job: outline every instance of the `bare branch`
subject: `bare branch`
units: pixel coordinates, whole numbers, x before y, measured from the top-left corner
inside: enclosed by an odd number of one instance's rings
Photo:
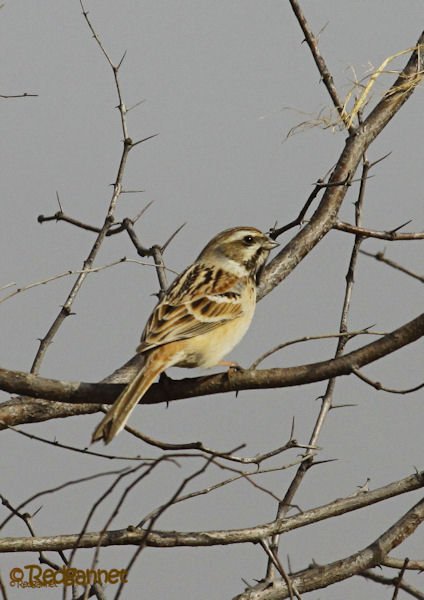
[[[23,92],[25,93],[20,94],[10,95],[0,95],[0,98],[5,99],[23,98],[30,97],[38,97],[38,94]]]
[[[82,274],[95,273],[112,267],[125,262],[135,262],[144,266],[153,266],[148,263],[142,263],[124,257],[105,265],[82,270],[69,270],[46,278],[42,280],[21,286],[16,289],[12,292],[0,299],[0,304],[21,293],[36,287],[47,284],[65,277]],[[8,288],[16,284],[8,284]],[[5,287],[1,289],[6,289],[6,285]]]
[[[150,531],[145,541],[148,546],[165,548],[176,547],[202,547],[235,544],[250,542],[255,543],[274,534],[283,533],[356,510],[417,489],[424,488],[424,472],[420,472],[373,491],[336,500],[326,505],[309,510],[297,515],[250,528],[223,531],[219,530],[194,532]],[[128,545],[138,545],[145,537],[145,531],[132,527],[122,530],[110,531],[104,534],[93,532],[82,535],[76,534],[40,537],[33,539],[14,537],[0,539],[0,553],[68,549],[73,548],[78,540],[78,548],[95,548],[101,539],[101,546]],[[412,529],[418,526],[421,518],[424,518],[424,500],[407,513],[408,532],[412,534]],[[391,528],[389,537],[391,541],[387,546],[385,554],[391,551],[397,544],[392,544],[397,534],[400,543],[399,529]]]
[[[424,53],[422,49],[424,38],[424,32],[420,37],[409,61],[392,86],[371,113],[347,139],[344,148],[328,183],[350,181],[368,147],[405,103],[424,77]],[[266,267],[262,275],[257,297],[261,298],[267,294],[286,278],[297,265],[333,227],[338,219],[338,213],[347,191],[347,187],[338,185],[334,187],[327,187],[319,205],[309,222],[277,255]]]
[[[101,228],[90,225],[76,219],[67,215],[60,210],[53,215],[47,216],[40,214],[37,218],[38,223],[43,224],[41,223],[52,221],[63,221],[85,230],[97,233],[100,233]]]
[[[389,241],[403,241],[424,239],[424,232],[398,233],[398,230],[406,225],[402,225],[391,231],[378,231],[355,226],[344,222],[339,221],[332,227],[337,230],[358,235],[364,238],[372,238],[381,239]]]
[[[367,327],[363,329],[355,331],[327,334],[302,336],[303,337],[288,341],[280,344],[268,351],[264,353],[253,362],[249,368],[250,369],[256,369],[261,362],[278,351],[292,345],[309,341],[346,337],[350,339],[359,335],[371,335],[382,336],[388,334],[384,332],[377,332],[369,331]]]
[[[306,444],[302,444],[292,437],[284,445],[280,447],[263,453],[259,453],[251,457],[243,457],[235,455],[234,453],[245,447],[245,443],[229,451],[221,451],[209,448],[200,441],[181,443],[175,444],[158,440],[146,435],[127,425],[124,429],[135,437],[148,444],[163,450],[171,451],[192,450],[196,450],[207,455],[210,455],[215,458],[219,458],[242,464],[254,464],[258,466],[264,461],[279,454],[291,449],[306,449],[315,450],[318,448]]]
[[[298,215],[294,220],[283,226],[278,228],[274,225],[269,231],[269,236],[274,240],[287,231],[302,224],[305,216],[314,199],[315,199],[321,190],[330,187],[350,185],[349,179],[341,182],[327,183],[322,179],[320,179],[316,182],[315,186]]]
[[[84,262],[82,271],[92,268],[95,260],[107,234],[114,222],[117,202],[122,190],[122,183],[128,157],[130,150],[135,146],[128,134],[126,115],[126,109],[123,99],[118,75],[122,60],[116,67],[112,62],[100,39],[92,25],[82,0],[80,0],[81,9],[88,26],[92,33],[95,40],[106,59],[112,70],[119,103],[118,107],[123,135],[123,148],[117,172],[113,186],[113,191],[103,224],[99,231],[88,255]],[[31,373],[38,373],[45,354],[54,337],[66,318],[72,314],[72,306],[86,278],[86,273],[79,274],[66,299],[59,313],[42,339],[31,368]]]
[[[291,600],[295,597],[299,600],[301,600],[300,596],[293,584],[289,576],[286,572],[281,562],[278,557],[275,553],[270,547],[266,541],[262,540],[259,542],[267,555],[269,559],[276,568],[284,580],[286,584],[288,589],[288,593]]]
[[[415,392],[424,387],[424,382],[415,386],[411,388],[405,389],[396,389],[390,388],[383,386],[380,382],[371,380],[358,370],[354,368],[353,372],[357,377],[375,389],[380,391],[381,390],[390,393],[395,394],[399,394],[403,395]]]
[[[12,511],[13,515],[8,517],[0,524],[0,531],[9,522],[14,514],[16,514],[21,511],[26,505],[43,496],[52,494],[74,485],[78,485],[82,483],[88,482],[101,477],[120,474],[128,471],[128,468],[123,469],[99,473],[74,480],[69,481],[49,489],[37,493],[33,495],[26,500],[22,502]]]
[[[381,565],[391,568],[397,569],[401,569],[405,563],[405,559],[399,559],[392,557],[387,557],[382,561]],[[411,570],[424,571],[424,560],[417,560],[409,559],[406,566],[406,570]]]
[[[382,559],[394,548],[400,544],[412,534],[424,519],[424,500],[421,500],[391,527],[368,546],[362,550],[327,565],[315,565],[303,571],[291,575],[291,581],[298,591],[302,593],[324,588],[339,581],[347,579],[355,575],[360,575],[366,570],[380,564]],[[289,591],[286,582],[282,580],[276,580],[271,587],[262,583],[237,596],[234,600],[281,600],[289,597]]]
[[[380,584],[390,586],[396,586],[405,592],[410,596],[419,600],[424,600],[424,593],[410,584],[403,581],[400,581],[398,577],[390,578],[369,570],[357,574],[368,580],[373,581]]]
[[[109,460],[119,460],[143,462],[153,461],[155,459],[138,456],[127,456],[106,454],[104,453],[92,451],[87,448],[80,448],[59,442],[57,439],[49,440],[39,436],[24,431],[11,426],[5,426],[10,430],[29,439],[53,446],[56,448],[67,450],[73,452],[80,453],[89,456],[94,456],[100,458],[105,458]]]
[[[360,253],[367,256],[372,257],[381,262],[389,266],[406,274],[411,277],[416,279],[423,283],[424,283],[424,276],[416,273],[394,261],[385,257],[383,252],[372,253],[362,250],[361,249]]]
[[[345,291],[341,313],[339,331],[342,334],[347,332],[348,328],[348,319],[354,282],[354,273],[357,261],[358,253],[362,238],[355,236],[346,277],[346,282]],[[283,498],[279,503],[277,513],[277,519],[281,518],[286,515],[303,480],[307,472],[313,464],[313,456],[311,452],[307,450],[307,456],[309,453],[309,460],[302,463],[299,467]],[[318,440],[325,421],[332,406],[336,379],[330,378],[323,396],[319,413],[316,420],[309,442],[312,446],[318,444]],[[355,223],[360,226],[364,196],[370,166],[364,155],[362,171],[361,183],[357,200],[355,204]],[[345,336],[339,336],[335,356],[335,360],[342,356],[349,338]],[[272,542],[271,550],[277,555],[278,552],[279,537],[275,536]],[[273,577],[273,565],[268,562],[267,578]]]
[[[237,371],[181,380],[172,380],[172,384],[160,382],[153,385],[143,398],[142,404],[152,404],[186,398],[240,390],[277,388],[311,383],[339,376],[351,374],[354,370],[371,363],[421,338],[424,334],[424,314],[423,314],[381,338],[347,354],[331,360],[294,367],[259,370]],[[44,413],[48,403],[7,402],[0,405],[0,421],[8,425],[16,425],[26,421],[20,421],[19,417],[23,416],[34,422],[71,414],[83,414],[100,410],[101,404],[112,404],[122,389],[122,384],[69,382],[44,378],[30,374],[0,368],[0,389],[12,393],[73,404],[83,403],[87,405],[75,410],[65,409],[63,414],[57,405]],[[132,367],[137,368],[135,360]]]
[[[338,112],[341,119],[343,115],[343,103],[339,97],[335,87],[333,78],[327,66],[325,61],[320,52],[318,46],[318,40],[314,35],[305,17],[297,0],[290,0],[290,4],[302,30],[305,36],[305,40],[309,47],[319,72],[328,92],[335,107]]]

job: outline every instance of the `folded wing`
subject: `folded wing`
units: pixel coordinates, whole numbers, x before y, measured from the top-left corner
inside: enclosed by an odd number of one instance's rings
[[[188,338],[206,333],[226,322],[242,316],[243,312],[241,305],[241,294],[244,284],[238,277],[225,273],[221,270],[195,263],[178,277],[154,310],[147,323],[139,346],[136,351],[142,352],[167,343]]]

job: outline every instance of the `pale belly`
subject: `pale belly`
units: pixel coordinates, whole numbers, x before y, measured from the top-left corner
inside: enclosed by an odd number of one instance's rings
[[[251,311],[239,318],[219,326],[205,334],[191,338],[189,346],[184,353],[184,358],[174,365],[187,368],[202,367],[208,368],[216,365],[239,343],[247,331],[253,318],[254,306]]]

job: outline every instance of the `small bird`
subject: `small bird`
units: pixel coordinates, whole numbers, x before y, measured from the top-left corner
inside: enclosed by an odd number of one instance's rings
[[[136,352],[143,355],[144,361],[140,370],[120,395],[93,433],[92,441],[102,440],[107,444],[123,429],[132,411],[159,375],[171,366],[190,368],[232,364],[222,360],[240,341],[248,329],[252,319],[256,303],[256,286],[258,275],[272,249],[279,245],[255,227],[235,227],[224,231],[215,236],[206,246],[195,261],[176,278],[154,309],[144,329]]]

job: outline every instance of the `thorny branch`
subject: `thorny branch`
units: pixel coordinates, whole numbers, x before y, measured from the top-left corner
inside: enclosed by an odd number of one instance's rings
[[[387,586],[391,586],[396,587],[407,593],[410,596],[419,600],[424,600],[424,592],[423,592],[414,586],[410,584],[405,581],[399,579],[399,577],[388,577],[375,572],[376,571],[366,570],[358,574],[358,575],[368,580]]]
[[[386,333],[380,332],[369,331],[369,328],[365,328],[361,330],[335,333],[330,334],[312,335],[305,336],[279,344],[275,347],[265,352],[255,360],[249,368],[251,369],[255,369],[267,358],[277,352],[289,346],[304,342],[316,340],[331,339],[343,337],[347,337],[349,340],[359,335],[374,335],[379,336],[386,335]]]
[[[356,226],[343,222],[339,221],[332,227],[335,229],[341,231],[358,235],[364,238],[372,238],[381,239],[389,241],[399,241],[420,240],[424,240],[424,232],[411,232],[399,233],[399,229],[403,228],[407,223],[397,227],[395,229],[387,231],[378,231]],[[367,254],[366,252],[362,251],[362,253]]]
[[[379,565],[384,557],[392,550],[412,535],[417,528],[424,520],[424,500],[421,500],[404,515],[391,527],[365,548],[349,556],[325,565],[315,565],[302,571],[291,574],[291,584],[301,593],[324,588],[339,581],[347,579],[355,575],[359,575],[368,569]],[[277,580],[271,586],[267,583],[260,583],[237,597],[232,600],[281,600],[289,597],[289,591],[285,580]]]
[[[171,235],[165,243],[161,245],[155,244],[149,248],[143,245],[139,239],[134,228],[135,223],[149,207],[153,202],[149,202],[146,206],[136,217],[135,219],[125,218],[122,222],[118,222],[111,225],[106,234],[106,238],[120,233],[126,231],[139,256],[144,257],[152,257],[157,272],[160,288],[159,296],[168,288],[168,282],[166,272],[170,270],[166,268],[163,259],[163,253],[170,243],[184,226],[185,223],[177,228]],[[41,223],[51,221],[64,221],[73,225],[91,232],[100,233],[102,229],[78,220],[67,215],[61,209],[53,215],[49,216],[39,215],[38,220]],[[86,273],[93,272],[100,269],[86,269]],[[124,258],[119,262],[131,262]],[[151,266],[147,263],[141,263],[146,265]],[[137,145],[133,143],[132,147]],[[11,293],[6,299],[12,295]],[[121,194],[124,193],[121,189]]]
[[[12,537],[0,539],[0,553],[37,551],[41,550],[50,551],[62,550],[74,548],[78,539],[78,548],[95,548],[101,539],[101,546],[136,545],[143,539],[148,546],[161,548],[182,547],[201,547],[236,544],[249,542],[256,543],[273,535],[280,534],[370,506],[374,504],[424,487],[424,472],[420,472],[372,491],[359,494],[336,500],[328,504],[305,511],[300,514],[249,528],[192,532],[170,531],[150,531],[145,540],[145,530],[130,526],[122,530],[111,530],[106,533],[91,532],[85,533],[82,537],[78,534],[39,537],[34,539]],[[424,517],[424,500],[423,506],[419,505],[419,519],[415,518],[415,527],[419,525],[422,512]],[[393,549],[394,545],[387,552]]]
[[[113,186],[113,191],[103,224],[84,262],[80,273],[77,277],[60,311],[45,335],[40,341],[40,345],[33,362],[30,373],[38,373],[43,359],[48,348],[65,319],[72,314],[72,306],[87,276],[87,270],[91,269],[107,234],[115,220],[115,212],[118,200],[122,191],[122,184],[126,165],[129,153],[135,146],[149,138],[135,142],[129,137],[126,119],[126,108],[123,102],[119,78],[119,70],[122,64],[122,60],[118,65],[113,64],[92,26],[81,0],[79,1],[88,25],[96,41],[107,60],[113,72],[115,86],[119,101],[118,108],[120,116],[123,136],[123,148],[117,172]]]
[[[290,274],[297,265],[333,227],[338,220],[338,213],[347,192],[348,187],[339,182],[350,182],[366,150],[400,109],[424,78],[424,54],[422,50],[424,43],[424,32],[418,40],[417,44],[407,64],[394,83],[372,111],[349,136],[346,141],[345,146],[331,175],[328,183],[333,184],[338,181],[338,185],[329,185],[325,190],[318,207],[305,227],[291,239],[288,243],[266,267],[263,272],[258,291],[259,299],[269,293]]]
[[[243,464],[253,464],[259,467],[262,462],[291,449],[303,449],[316,450],[316,447],[300,443],[293,437],[294,431],[294,422],[293,422],[289,440],[283,445],[275,449],[248,457],[243,457],[233,454],[245,447],[245,443],[229,451],[220,451],[209,448],[200,441],[192,442],[173,443],[165,442],[155,439],[142,433],[130,426],[125,426],[125,430],[132,434],[136,438],[141,440],[145,443],[166,451],[196,450],[204,454],[216,458],[220,458]]]
[[[354,275],[360,244],[363,239],[356,235],[352,250],[347,273],[345,291],[340,321],[339,333],[346,334],[348,330],[348,319],[354,282]],[[279,503],[277,513],[277,519],[284,517],[287,513],[300,486],[306,474],[313,464],[313,455],[308,449],[306,455],[310,459],[301,463],[286,492],[283,499]],[[319,437],[325,421],[332,406],[336,379],[330,377],[323,396],[320,409],[309,441],[310,445],[317,445]],[[361,216],[365,190],[370,164],[364,157],[358,198],[355,204],[355,225],[360,226]],[[341,335],[338,340],[335,356],[335,361],[342,356],[349,338],[344,335]],[[279,537],[275,535],[270,547],[273,554],[278,555]],[[275,575],[273,563],[269,560],[266,579],[273,579]]]
[[[424,320],[422,315],[379,340],[343,356],[344,343],[349,339],[347,319],[355,263],[361,241],[366,237],[394,240],[405,239],[421,239],[423,234],[405,234],[393,232],[377,232],[361,227],[359,216],[368,165],[365,160],[354,226],[338,221],[337,214],[355,172],[369,145],[399,109],[422,78],[422,36],[416,50],[396,82],[370,115],[356,127],[348,125],[350,135],[340,159],[327,184],[319,182],[296,220],[282,228],[271,230],[273,238],[301,223],[314,198],[324,189],[324,196],[309,223],[279,254],[266,269],[259,292],[261,298],[279,284],[332,228],[353,233],[355,238],[348,275],[336,359],[289,369],[276,369],[254,372],[249,371],[163,384],[154,387],[145,401],[167,401],[180,389],[185,397],[242,389],[273,387],[330,379],[316,424],[298,473],[307,471],[312,462],[312,454],[323,423],[331,407],[335,376],[351,373],[358,375],[358,368],[398,349],[422,336],[424,332]],[[149,524],[146,530],[130,527],[123,531],[109,531],[109,527],[128,493],[154,466],[145,463],[146,471],[127,487],[111,516],[100,533],[87,533],[88,520],[79,535],[28,539],[14,538],[0,542],[0,551],[27,551],[84,547],[97,547],[93,565],[97,559],[97,550],[102,546],[118,544],[135,544],[140,545],[132,560],[132,565],[145,545],[164,547],[183,545],[196,546],[254,541],[261,544],[282,576],[272,591],[253,589],[239,598],[257,598],[263,600],[277,597],[299,597],[298,592],[308,591],[352,575],[352,567],[370,568],[382,562],[381,558],[413,532],[424,517],[424,504],[419,503],[374,543],[352,556],[323,567],[315,567],[287,578],[278,557],[277,543],[271,548],[266,540],[291,529],[347,512],[423,486],[423,475],[419,474],[372,492],[365,492],[289,518],[285,516],[288,505],[302,479],[301,475],[280,503],[277,519],[270,524],[243,530],[190,533],[152,531],[153,523],[167,507],[196,493],[181,495],[185,485],[215,460],[217,454],[212,451],[203,468],[184,480],[170,500],[145,519]],[[97,253],[106,236],[126,230],[140,255],[154,257],[162,291],[167,285],[162,255],[167,244],[146,249],[140,244],[133,227],[135,221],[128,219],[119,224],[114,222],[114,213],[119,196],[123,193],[122,180],[128,152],[146,139],[134,143],[128,135],[126,120],[127,109],[123,101],[118,76],[123,59],[114,66],[94,29],[80,0],[84,18],[113,72],[118,98],[124,146],[112,196],[104,223],[100,228],[89,226],[67,216],[61,210],[52,217],[39,217],[40,222],[61,219],[98,235],[60,313],[41,342],[31,372],[37,373],[48,346],[65,318],[70,315],[73,302],[88,272],[92,272]],[[0,384],[15,391],[26,387],[31,395],[50,397],[62,401],[67,393],[69,402],[84,398],[93,393],[92,401],[112,402],[121,387],[102,384],[67,384],[0,369]],[[318,49],[317,40],[310,29],[297,1],[290,0],[327,89],[342,119],[343,108],[331,75]],[[265,453],[239,462],[259,462],[272,455]],[[397,588],[402,584],[400,576]]]
[[[1,298],[0,299],[0,304],[20,294],[36,287],[45,285],[63,278],[84,273],[97,273],[104,270],[123,263],[137,264],[142,266],[155,267],[152,264],[134,259],[129,259],[126,257],[122,257],[122,258],[105,265],[103,265],[82,271],[80,270],[69,270],[46,278],[41,280],[24,285],[18,287]],[[1,288],[0,292],[15,286],[15,283],[10,283]],[[166,269],[174,274],[176,273],[170,269]]]
[[[305,36],[305,40],[309,47],[319,72],[334,105],[339,114],[340,117],[343,121],[343,103],[339,97],[334,81],[325,61],[320,52],[318,46],[318,41],[310,27],[297,0],[290,0],[291,7]],[[351,133],[355,130],[352,128]]]
[[[380,382],[372,380],[366,376],[360,371],[354,368],[353,372],[357,377],[375,389],[379,391],[384,391],[388,393],[403,395],[412,393],[424,387],[424,382],[417,385],[413,387],[406,389],[395,389],[384,386]]]
[[[201,377],[159,382],[153,385],[143,398],[142,404],[153,404],[213,394],[253,389],[268,389],[307,384],[353,373],[353,370],[380,359],[421,338],[424,334],[424,313],[416,318],[377,340],[335,359],[293,367],[258,370],[244,370]],[[87,414],[101,409],[100,404],[112,404],[122,389],[122,384],[72,382],[49,379],[22,372],[0,369],[0,389],[15,394],[53,400],[57,403],[86,404],[73,411],[68,407],[63,407],[63,414]],[[0,421],[8,425],[16,425],[22,422],[37,422],[59,417],[62,410],[58,404],[53,405],[50,413],[44,414],[44,409],[49,408],[49,403],[44,403],[42,412],[37,401],[33,407],[30,401],[11,401],[0,404]],[[23,416],[25,421],[19,419]]]
[[[424,276],[414,272],[407,268],[392,260],[385,257],[384,252],[371,253],[364,250],[360,250],[361,254],[372,257],[381,262],[399,271],[404,273],[409,276],[418,280],[424,284]]]

